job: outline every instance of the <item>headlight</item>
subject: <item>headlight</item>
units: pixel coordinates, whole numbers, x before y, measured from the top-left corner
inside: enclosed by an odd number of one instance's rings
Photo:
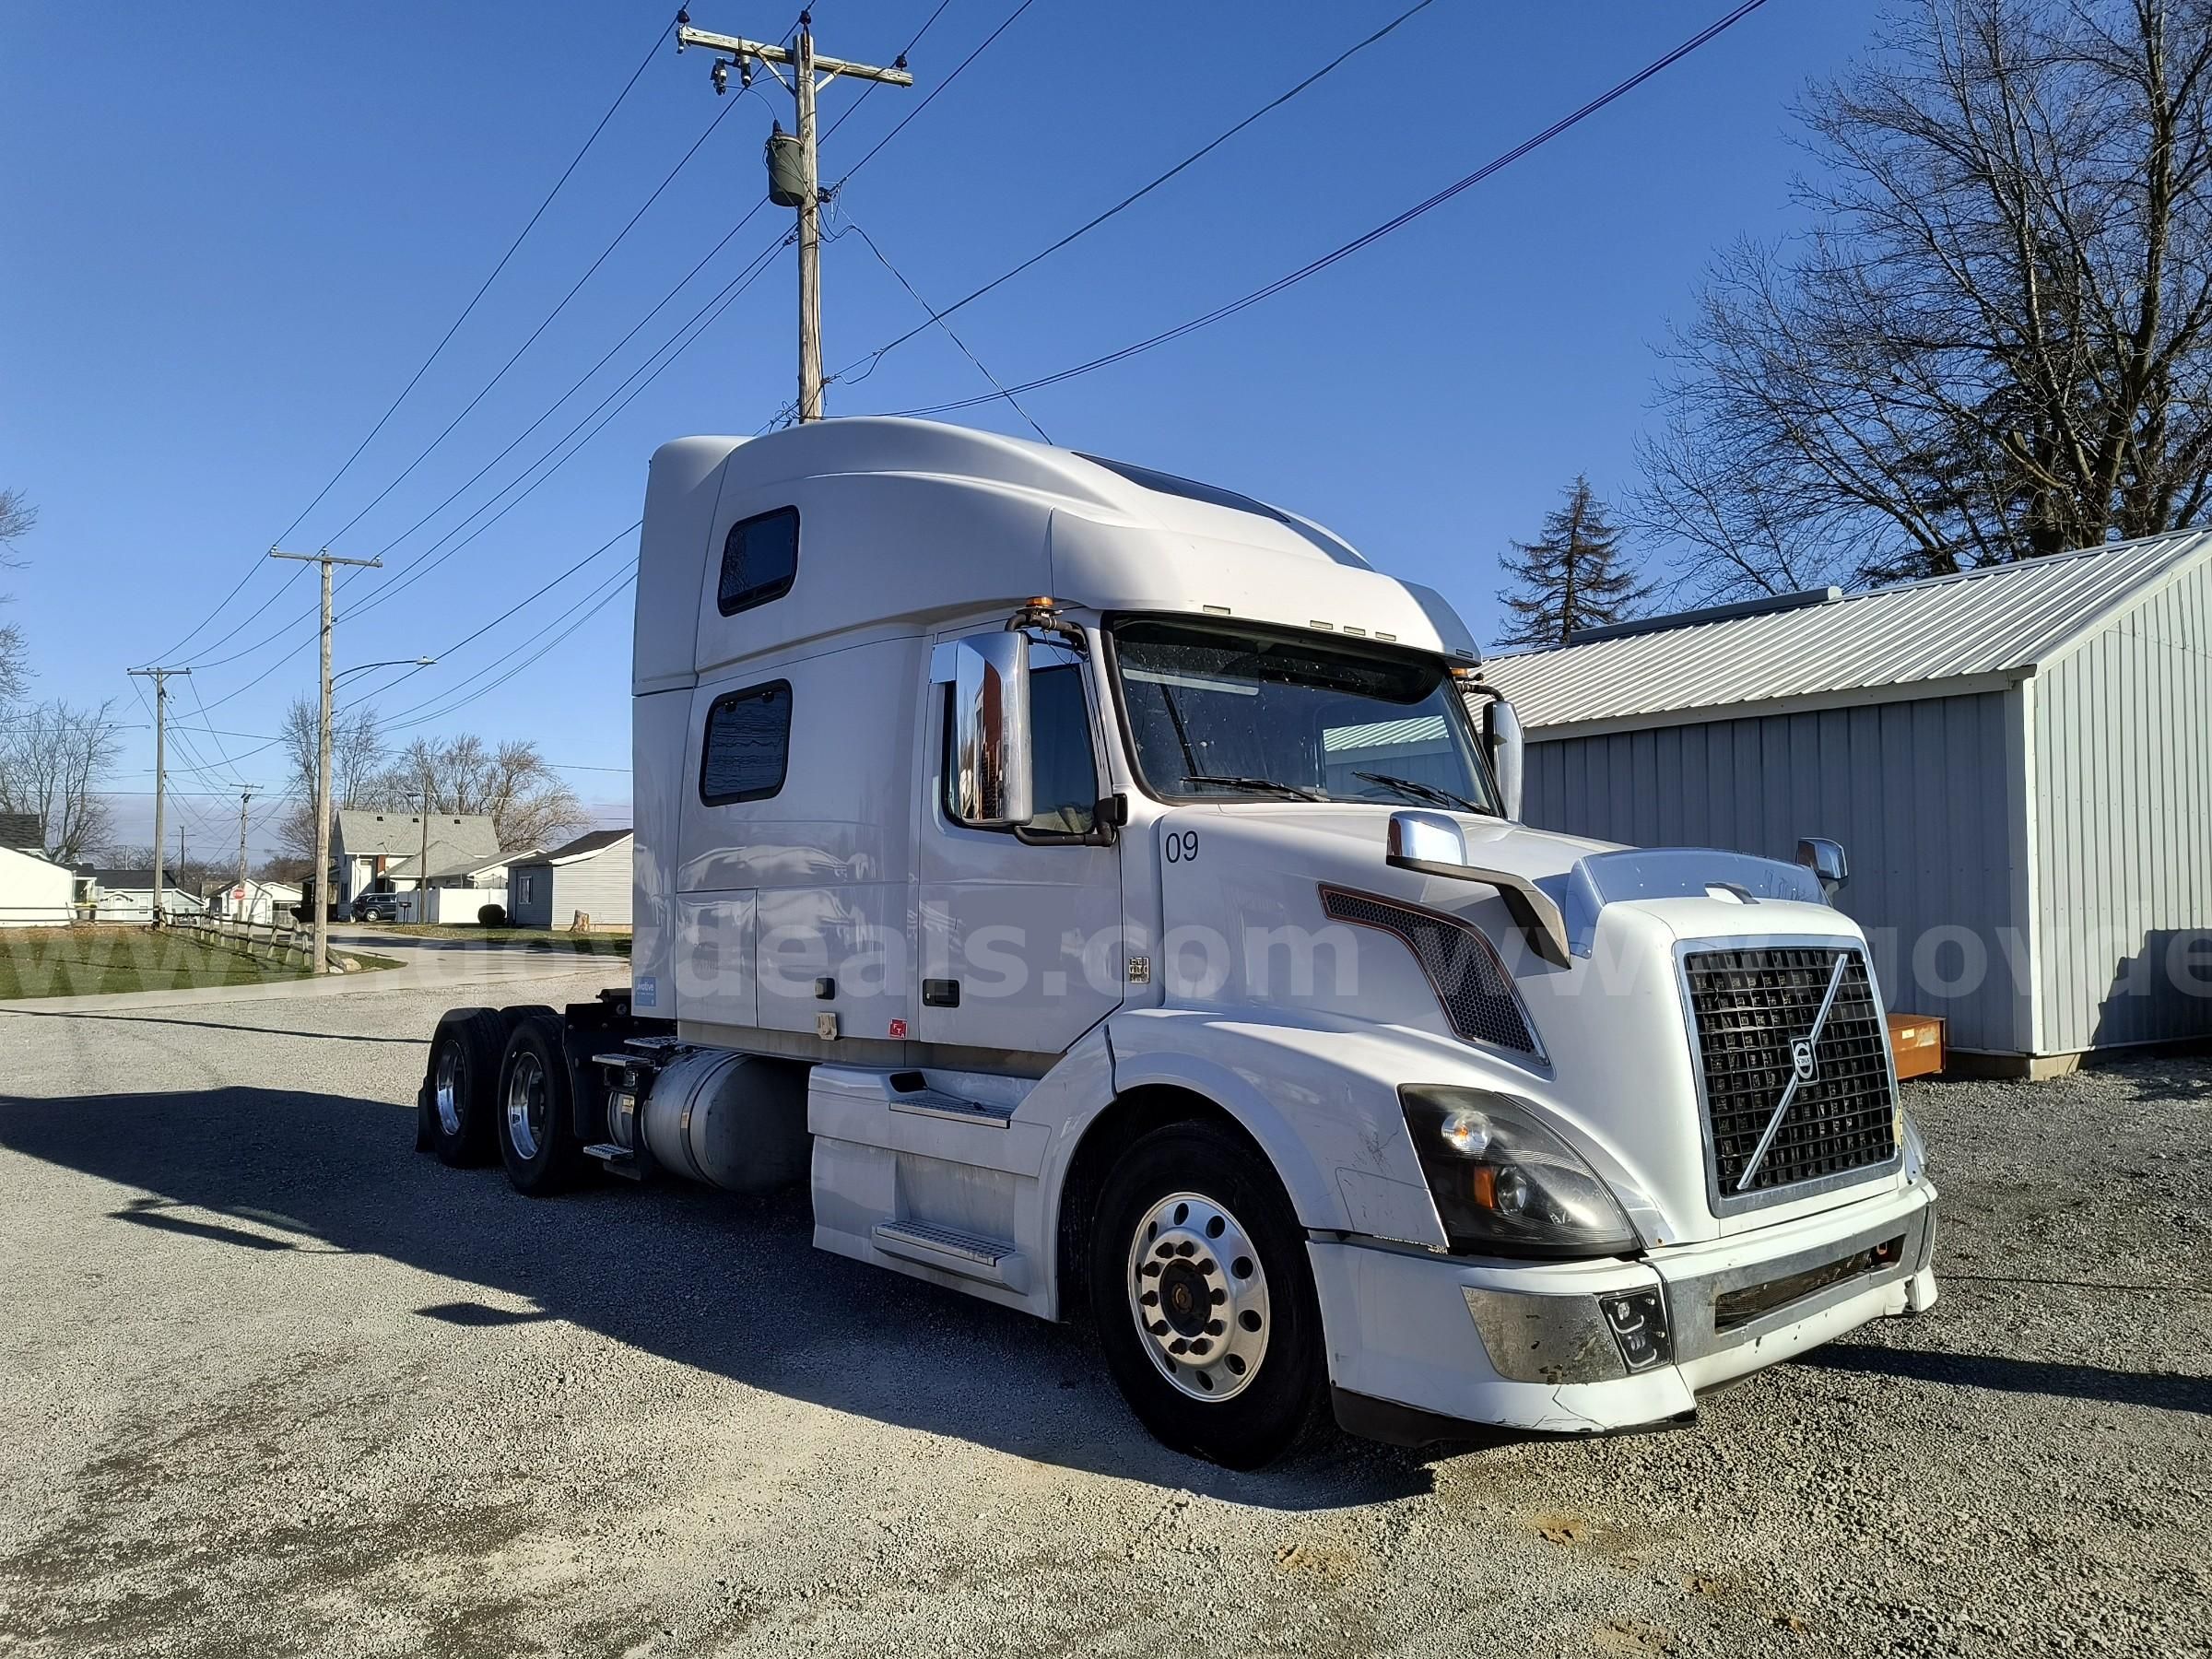
[[[1399,1091],[1406,1124],[1452,1250],[1469,1253],[1572,1257],[1629,1253],[1638,1247],[1634,1229],[1610,1190],[1584,1160],[1527,1105],[1490,1091],[1440,1086],[1415,1086]]]

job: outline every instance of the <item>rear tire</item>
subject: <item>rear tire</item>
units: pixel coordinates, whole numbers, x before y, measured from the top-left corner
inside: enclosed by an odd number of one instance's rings
[[[488,1161],[493,1150],[493,1103],[507,1032],[506,1017],[489,1008],[465,1007],[448,1011],[441,1019],[433,1037],[418,1112],[418,1140],[451,1167],[472,1167]]]
[[[513,1027],[500,1065],[495,1135],[511,1183],[525,1195],[547,1196],[574,1186],[583,1162],[580,1139],[576,1135],[573,1093],[564,1045],[564,1022],[550,1010],[527,1012]]]
[[[1133,1144],[1107,1177],[1093,1231],[1089,1288],[1094,1316],[1110,1369],[1131,1409],[1155,1437],[1173,1449],[1235,1469],[1256,1469],[1286,1453],[1318,1419],[1324,1381],[1320,1320],[1301,1230],[1274,1171],[1241,1136],[1210,1123],[1169,1124]]]

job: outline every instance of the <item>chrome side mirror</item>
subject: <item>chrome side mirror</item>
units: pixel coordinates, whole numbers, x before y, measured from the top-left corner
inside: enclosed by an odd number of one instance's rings
[[[948,679],[953,688],[951,716],[951,801],[957,820],[978,828],[1005,828],[1027,823],[1033,814],[1027,635],[1003,631],[970,636],[938,648],[932,679]]]
[[[1841,843],[1831,839],[1810,837],[1799,839],[1794,862],[1812,870],[1830,897],[1848,880],[1849,874],[1847,858]]]
[[[1482,724],[1484,739],[1500,793],[1504,818],[1518,823],[1522,818],[1525,751],[1524,731],[1513,705],[1502,697],[1494,697],[1485,707]]]

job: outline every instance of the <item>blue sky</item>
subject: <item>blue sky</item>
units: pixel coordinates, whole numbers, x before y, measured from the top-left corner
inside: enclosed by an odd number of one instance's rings
[[[150,10],[119,29],[57,4],[12,8],[0,65],[0,317],[10,341],[0,403],[0,477],[41,511],[7,614],[29,636],[39,695],[117,703],[118,720],[145,721],[124,671],[166,652],[204,665],[172,705],[185,723],[262,735],[312,682],[312,572],[262,568],[212,625],[173,650],[317,494],[457,314],[667,20],[661,6],[391,4]],[[1609,110],[1413,226],[1266,304],[1143,357],[1023,399],[1055,441],[1221,482],[1325,521],[1386,569],[1441,588],[1483,638],[1496,631],[1497,557],[1581,470],[1608,497],[1630,488],[1660,342],[1720,243],[1793,231],[1791,99],[1867,45],[1872,7],[1779,0]],[[745,98],[543,336],[410,477],[340,534],[488,381],[720,111],[702,55],[663,51],[452,346],[287,545],[386,559],[340,596],[338,665],[441,653],[437,669],[355,675],[341,690],[422,730],[532,737],[612,819],[628,799],[627,595],[577,613],[620,568],[620,546],[483,639],[448,649],[635,520],[653,446],[688,431],[752,432],[793,396],[795,288],[788,253],[574,457],[433,571],[349,618],[557,439],[785,226],[766,209],[596,379],[448,510],[403,535],[518,435],[650,309],[759,196],[771,103]],[[959,314],[959,335],[1003,382],[1046,373],[1179,322],[1298,266],[1514,145],[1719,16],[1723,2],[1440,3],[1109,225]],[[1069,230],[1403,9],[1404,2],[1092,6],[1040,0],[846,188],[841,205],[923,295],[941,305]],[[825,251],[826,358],[839,368],[912,327],[923,314],[857,235]],[[912,57],[916,90],[878,89],[824,151],[833,179],[1007,16],[1016,0],[952,0]],[[171,764],[193,833],[235,838],[237,782],[281,787],[283,762],[254,735],[199,735]],[[832,414],[902,408],[987,390],[976,369],[934,329],[829,396]],[[815,10],[819,51],[886,62],[913,35],[935,0],[827,0]],[[693,0],[699,27],[773,36],[794,19],[754,0]],[[117,790],[150,789],[151,732],[130,730]],[[958,418],[1026,433],[1003,403]],[[127,794],[124,826],[142,839],[151,808]],[[841,83],[824,95],[827,123],[860,93]]]

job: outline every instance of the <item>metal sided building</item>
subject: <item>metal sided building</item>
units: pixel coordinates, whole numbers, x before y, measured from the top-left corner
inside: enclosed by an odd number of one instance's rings
[[[1867,929],[1889,1006],[1947,1018],[1951,1051],[1977,1068],[2040,1076],[2066,1069],[2086,1052],[2212,1036],[2212,532],[2187,532],[1857,594],[1831,589],[1594,629],[1564,647],[1489,661],[1486,677],[1516,703],[1529,737],[1524,813],[1529,823],[1632,844],[1705,844],[1789,859],[1802,836],[1830,836],[1845,845],[1852,874],[1837,902]]]

